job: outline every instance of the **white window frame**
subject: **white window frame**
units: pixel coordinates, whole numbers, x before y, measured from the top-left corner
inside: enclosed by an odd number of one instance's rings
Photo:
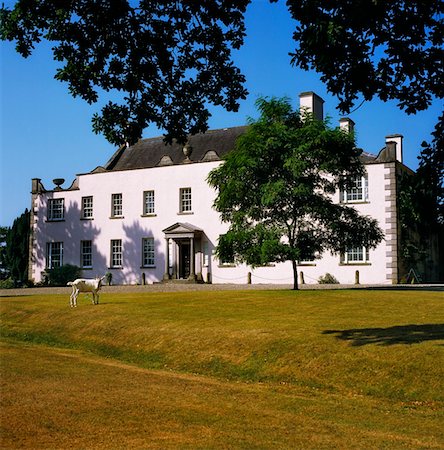
[[[113,268],[122,268],[123,256],[122,240],[120,239],[113,239],[110,243],[110,267]]]
[[[57,198],[53,199],[48,199],[48,203],[47,218],[48,221],[60,221],[64,220],[64,198]]]
[[[60,267],[63,265],[63,242],[47,242],[46,247],[46,269],[52,269]]]
[[[82,216],[81,214],[82,219],[92,219],[93,217],[93,196],[84,196],[86,197],[82,197]]]
[[[192,211],[192,192],[191,187],[187,187],[185,188],[180,188],[180,207],[179,209],[180,213],[191,213]]]
[[[92,268],[93,264],[92,263],[92,241],[90,240],[82,240],[80,244],[80,266],[83,268]]]
[[[123,197],[122,193],[115,193],[111,195],[111,217],[114,218],[119,218],[123,217]]]
[[[203,267],[208,267],[209,265],[209,242],[207,241],[203,241],[202,248],[202,253],[203,259],[202,263]]]
[[[342,256],[341,254],[341,263],[350,265],[357,264],[369,264],[370,260],[369,250],[365,247],[355,247],[353,248],[348,248]]]
[[[340,195],[340,203],[360,203],[369,201],[368,186],[368,175],[366,174],[360,177],[356,177],[352,182],[352,186],[341,190]]]
[[[154,238],[152,237],[145,237],[147,238],[142,238],[142,266],[145,267],[154,267],[155,265],[155,251]]]
[[[143,215],[154,215],[155,213],[155,191],[153,190],[148,190],[143,192]]]

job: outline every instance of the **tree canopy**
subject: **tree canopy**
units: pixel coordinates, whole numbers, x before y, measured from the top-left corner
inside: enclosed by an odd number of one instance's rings
[[[377,96],[382,100],[397,100],[400,108],[411,114],[426,109],[430,104],[433,96],[444,98],[444,86],[442,78],[444,70],[444,2],[435,0],[332,0],[327,2],[320,0],[287,0],[292,17],[298,22],[293,36],[296,44],[292,62],[304,69],[314,69],[320,74],[329,91],[340,99],[339,109],[348,113],[360,93],[367,101]]]
[[[444,166],[444,114],[439,120],[432,134],[433,138],[431,143],[423,142],[422,149],[419,159],[419,166],[417,172],[401,179],[399,193],[399,202],[401,233],[401,247],[402,254],[409,267],[420,268],[424,271],[423,275],[429,279],[434,276],[439,278],[431,278],[435,281],[444,279]],[[427,264],[430,259],[437,265],[438,273],[430,275]],[[437,263],[431,256],[433,246],[437,246]]]
[[[288,99],[261,99],[256,103],[261,117],[256,121],[251,121],[247,132],[239,138],[233,151],[228,154],[224,163],[209,174],[209,182],[217,191],[214,207],[221,215],[222,221],[229,223],[229,231],[220,237],[216,253],[220,260],[233,260],[246,263],[254,267],[273,262],[291,261],[293,266],[294,286],[297,290],[297,267],[298,261],[320,258],[323,252],[341,253],[350,248],[365,246],[372,249],[384,238],[376,220],[359,214],[354,208],[333,202],[332,195],[337,190],[351,185],[355,177],[364,175],[365,170],[359,158],[360,151],[355,147],[353,134],[337,129],[331,129],[326,122],[316,120],[309,114],[301,114],[293,111]]]
[[[11,228],[7,232],[6,236],[5,259],[5,264],[8,270],[10,277],[15,281],[26,282],[28,278],[29,238],[30,230],[30,213],[26,208],[25,212],[15,219]]]
[[[238,110],[238,101],[245,98],[244,77],[231,60],[231,51],[242,46],[244,35],[244,13],[249,0],[232,2],[222,0],[202,1],[187,0],[137,1],[118,0],[110,2],[91,0],[18,0],[12,9],[1,7],[1,39],[16,41],[16,50],[26,58],[43,38],[52,43],[54,59],[64,65],[56,71],[55,79],[68,83],[70,93],[92,103],[105,98],[108,91],[113,91],[113,99],[103,106],[100,114],[93,115],[93,130],[104,135],[109,142],[118,145],[135,142],[141,137],[143,129],[152,123],[165,130],[167,141],[174,139],[184,142],[187,135],[207,131],[208,104],[220,105],[230,111]]]
[[[56,79],[68,83],[70,93],[92,103],[106,99],[108,92],[117,93],[93,118],[93,130],[104,135],[109,142],[118,145],[135,142],[141,137],[143,129],[153,124],[165,130],[166,141],[174,139],[185,142],[187,135],[207,131],[210,105],[219,105],[230,111],[237,111],[240,101],[246,97],[245,78],[232,61],[232,50],[241,47],[245,34],[244,13],[251,0],[174,1],[120,0],[110,2],[91,0],[18,0],[12,9],[5,7],[0,8],[0,35],[2,40],[15,41],[17,51],[26,58],[43,38],[53,44],[53,58],[62,64],[55,75]],[[367,101],[376,96],[383,100],[396,99],[401,109],[411,113],[428,108],[433,97],[443,98],[444,24],[442,20],[444,2],[434,0],[333,0],[287,0],[287,6],[296,23],[294,38],[296,45],[291,62],[304,69],[313,69],[320,73],[330,92],[339,98],[341,112],[348,112],[361,94]]]

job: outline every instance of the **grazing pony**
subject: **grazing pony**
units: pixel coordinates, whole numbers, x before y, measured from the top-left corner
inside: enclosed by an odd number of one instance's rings
[[[99,304],[99,289],[100,291],[102,280],[106,277],[97,277],[94,279],[76,279],[75,281],[66,283],[68,286],[72,286],[72,292],[70,296],[70,307],[77,307],[77,297],[80,292],[91,292],[93,297],[91,302],[94,304]]]

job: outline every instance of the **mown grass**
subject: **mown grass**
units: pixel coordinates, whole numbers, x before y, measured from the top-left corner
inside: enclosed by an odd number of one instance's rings
[[[32,386],[34,378],[42,377],[53,383],[81,377],[95,371],[90,387],[100,383],[96,376],[106,378],[110,384],[108,396],[117,389],[117,383],[109,372],[119,371],[119,377],[139,380],[132,389],[118,386],[123,409],[132,410],[131,399],[143,397],[143,378],[155,377],[160,386],[156,396],[160,408],[172,408],[165,422],[150,410],[138,420],[136,411],[130,428],[142,433],[144,423],[152,431],[155,422],[158,430],[155,439],[134,446],[162,448],[169,440],[161,438],[171,419],[178,428],[170,438],[172,447],[219,448],[225,443],[227,448],[363,448],[367,446],[410,448],[444,448],[444,438],[439,423],[443,420],[444,388],[444,300],[442,293],[411,291],[243,291],[128,294],[101,294],[101,305],[95,306],[81,299],[76,309],[69,309],[66,295],[1,298],[2,337],[10,359],[2,365],[11,392],[14,384]],[[42,374],[30,369],[26,383],[12,376],[20,373],[21,355],[24,361],[32,354],[43,360],[52,359]],[[181,399],[167,400],[179,379],[186,384]],[[203,428],[193,434],[187,428],[194,410]],[[95,361],[71,358],[56,354],[62,350],[78,355],[87,355]],[[89,445],[94,447],[107,446],[102,439]],[[130,365],[123,367],[106,365],[102,361]],[[261,411],[269,419],[260,419]]]

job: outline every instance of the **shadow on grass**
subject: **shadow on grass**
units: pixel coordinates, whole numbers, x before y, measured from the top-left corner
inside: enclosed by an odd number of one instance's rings
[[[369,328],[341,330],[325,330],[322,334],[332,334],[341,340],[350,341],[352,346],[361,346],[371,344],[386,346],[398,344],[417,344],[425,341],[444,340],[444,324],[433,324],[415,325],[411,324],[409,325],[396,326],[385,328]]]

